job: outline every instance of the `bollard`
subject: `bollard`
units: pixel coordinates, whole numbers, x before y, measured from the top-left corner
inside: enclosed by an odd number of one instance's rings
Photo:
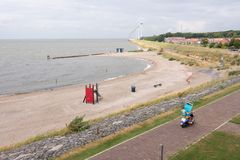
[[[159,160],[163,160],[163,144],[160,144],[160,155]]]
[[[131,92],[136,92],[136,86],[135,85],[131,85]]]

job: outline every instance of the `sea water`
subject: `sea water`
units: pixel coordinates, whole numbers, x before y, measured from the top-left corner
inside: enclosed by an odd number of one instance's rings
[[[135,59],[123,57],[99,56],[93,56],[63,59],[47,60],[48,55],[51,57],[63,56],[82,55],[100,53],[106,53],[115,52],[116,48],[123,48],[127,51],[137,49],[137,47],[126,40],[118,39],[113,40],[109,39],[99,39],[97,40],[0,40],[0,94],[9,94],[24,93],[39,90],[47,89],[69,85],[78,84],[83,84],[100,82],[106,80],[114,79],[116,77],[122,76],[143,71],[148,66],[148,62],[140,59]]]

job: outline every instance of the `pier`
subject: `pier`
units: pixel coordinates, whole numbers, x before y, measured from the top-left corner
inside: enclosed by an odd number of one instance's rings
[[[47,57],[47,59],[57,59],[71,58],[85,57],[89,56],[93,56],[102,55],[106,53],[94,53],[96,54],[91,54],[77,55],[64,56],[52,57],[50,58],[50,56]]]

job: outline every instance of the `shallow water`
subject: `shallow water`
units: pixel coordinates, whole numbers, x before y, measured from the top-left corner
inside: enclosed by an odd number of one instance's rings
[[[138,49],[126,40],[0,40],[0,94],[7,94],[22,93],[51,88],[74,84],[82,84],[99,82],[108,79],[141,71],[149,65],[146,61],[121,57],[89,56],[90,57],[73,58],[65,59],[47,60],[47,55],[53,57],[58,56],[79,55],[84,54],[105,53],[114,52],[117,47],[121,47],[125,49],[125,51]]]

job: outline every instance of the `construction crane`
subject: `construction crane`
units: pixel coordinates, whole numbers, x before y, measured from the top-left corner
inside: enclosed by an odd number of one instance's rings
[[[140,23],[138,23],[136,27],[129,33],[129,38],[127,39],[130,39],[133,34],[137,32],[137,39],[140,39],[143,35],[143,30],[142,32],[143,24],[141,21]]]

